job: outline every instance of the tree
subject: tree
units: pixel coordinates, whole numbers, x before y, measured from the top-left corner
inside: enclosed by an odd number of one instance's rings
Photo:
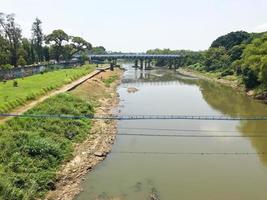
[[[18,63],[19,66],[25,66],[27,64],[24,58],[22,57],[24,56],[19,56]]]
[[[97,55],[102,54],[106,54],[106,50],[103,46],[99,46],[97,47],[93,47],[90,53],[93,54]]]
[[[230,59],[225,48],[224,47],[221,47],[217,48],[210,48],[206,51],[204,55],[205,57],[204,63],[205,67],[205,70],[208,71],[218,70],[220,69],[229,67],[230,63]]]
[[[228,50],[237,45],[241,45],[240,44],[249,42],[251,38],[251,35],[248,33],[244,31],[235,31],[237,32],[232,32],[225,35],[221,36],[214,41],[212,42],[211,47],[212,48],[224,47],[227,51]]]
[[[50,34],[45,37],[45,40],[47,44],[51,44],[52,49],[51,51],[53,55],[54,58],[59,62],[61,56],[63,56],[64,50],[64,42],[68,42],[69,41],[69,37],[64,31],[59,29],[60,30],[55,30]]]
[[[21,36],[21,30],[17,24],[15,22],[14,14],[10,14],[6,15],[4,13],[0,13],[0,28],[1,26],[3,30],[7,39],[8,39],[10,54],[11,52],[10,56],[11,64],[15,66],[15,67],[17,66],[18,56],[18,50],[20,46]]]
[[[10,54],[8,41],[3,37],[0,34],[0,66],[4,65],[9,63],[9,60]]]
[[[21,48],[19,50],[19,56],[22,56],[28,65],[32,64],[34,63],[36,59],[35,59],[36,57],[34,49],[34,45],[32,41],[28,40],[27,38],[23,38],[21,44],[22,42]]]
[[[245,48],[245,45],[237,45],[233,47],[228,51],[228,53],[230,57],[230,61],[233,62],[237,60],[240,60],[242,56],[244,48]]]
[[[70,54],[71,57],[76,54],[80,52],[85,52],[85,50],[89,50],[88,51],[92,49],[92,45],[88,42],[82,38],[80,37],[71,37],[71,44],[70,44],[72,48],[72,50]]]
[[[49,47],[48,46],[44,46],[43,49],[43,54],[45,61],[49,61],[50,60]]]
[[[36,18],[34,22],[33,21],[32,30],[32,37],[33,39],[34,49],[36,53],[37,57],[37,61],[39,62],[43,61],[44,57],[43,52],[43,48],[42,46],[44,37],[42,31],[41,25],[42,23],[40,19]]]

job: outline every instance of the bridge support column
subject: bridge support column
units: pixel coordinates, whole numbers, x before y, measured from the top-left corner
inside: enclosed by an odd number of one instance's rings
[[[143,69],[143,63],[144,65],[143,60],[143,59],[140,59],[140,68]]]
[[[137,68],[138,68],[138,58],[137,60],[136,58],[134,67]]]
[[[113,71],[114,69],[114,63],[112,61],[110,64],[110,70]]]
[[[148,61],[146,59],[145,62],[144,69],[146,70],[147,69]]]
[[[151,60],[148,60],[147,64],[147,68],[148,70],[151,69]]]

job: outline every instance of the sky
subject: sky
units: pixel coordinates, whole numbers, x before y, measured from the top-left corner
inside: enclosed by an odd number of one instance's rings
[[[80,36],[84,38],[95,46],[103,46],[110,51],[135,52],[144,52],[149,49],[160,48],[200,50],[207,49],[213,40],[220,36],[232,31],[244,30],[250,32],[258,32],[267,31],[267,0],[74,0],[0,0],[0,12],[16,14],[16,20],[23,30],[23,36],[27,37],[31,37],[31,24],[37,16],[42,22],[43,31],[46,35],[50,33],[55,29],[63,29],[67,34],[75,36]]]

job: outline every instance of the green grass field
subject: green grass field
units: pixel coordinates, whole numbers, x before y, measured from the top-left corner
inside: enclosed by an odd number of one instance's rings
[[[91,119],[64,119],[52,118],[48,119],[32,118],[13,118],[6,123],[0,126],[0,199],[7,200],[32,200],[43,196],[47,190],[53,189],[56,179],[56,172],[61,164],[72,157],[73,148],[73,144],[84,140],[90,132],[91,124]],[[34,108],[26,112],[26,114],[45,114],[55,115],[59,114],[72,115],[88,115],[93,114],[93,107],[86,101],[67,93],[63,93],[50,98],[46,100]]]
[[[91,72],[95,69],[95,65],[83,65],[85,66],[69,69],[65,69],[49,72],[42,74],[34,75],[29,77],[21,78],[14,80],[10,80],[6,82],[0,82],[0,112],[7,112],[21,105],[30,100],[33,100],[45,94],[50,91],[73,81]],[[17,83],[17,87],[14,87],[14,81],[18,82]]]

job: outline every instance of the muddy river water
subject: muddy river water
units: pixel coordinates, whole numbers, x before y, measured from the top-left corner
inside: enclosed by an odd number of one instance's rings
[[[267,121],[208,121],[186,120],[135,120],[131,121],[118,121],[118,134],[137,134],[135,135],[118,135],[112,151],[104,162],[100,164],[91,172],[87,175],[82,185],[83,191],[77,198],[77,200],[109,199],[146,200],[153,197],[165,200],[263,200],[267,200],[267,153],[267,132]],[[120,101],[117,111],[121,114],[128,114],[145,115],[150,114],[169,115],[173,114],[180,115],[223,115],[227,116],[254,115],[267,115],[267,105],[252,100],[228,87],[219,84],[180,75],[172,71],[157,69],[143,72],[132,68],[130,64],[124,64],[126,70],[122,82],[118,89]],[[130,87],[138,88],[138,92],[130,93],[126,90]],[[191,137],[175,137],[171,135],[186,135]]]

